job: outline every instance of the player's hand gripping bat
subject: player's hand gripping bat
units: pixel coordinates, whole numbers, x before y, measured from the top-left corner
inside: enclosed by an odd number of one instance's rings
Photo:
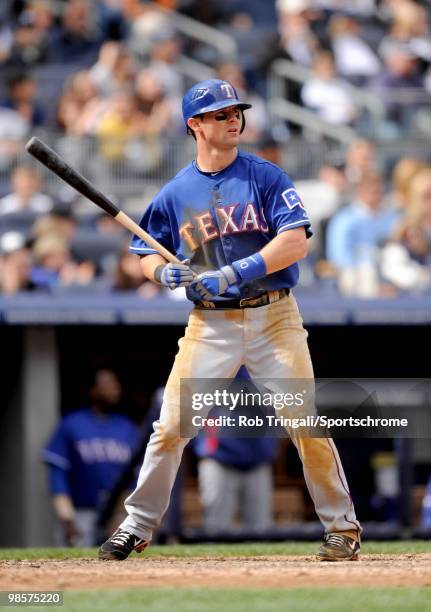
[[[51,171],[76,190],[117,220],[122,225],[127,229],[141,238],[149,246],[155,250],[168,261],[174,263],[181,263],[178,259],[157,241],[146,232],[125,213],[122,211],[103,194],[98,190],[81,174],[66,163],[64,159],[42,141],[36,137],[32,137],[27,143],[25,147],[28,152]]]

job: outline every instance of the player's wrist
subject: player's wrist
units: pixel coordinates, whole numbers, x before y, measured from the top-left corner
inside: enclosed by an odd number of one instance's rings
[[[233,262],[231,266],[240,280],[249,282],[266,276],[267,272],[266,264],[261,254],[258,252],[250,256]]]

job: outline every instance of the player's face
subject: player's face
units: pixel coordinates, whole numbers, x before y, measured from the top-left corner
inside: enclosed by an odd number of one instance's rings
[[[236,106],[232,106],[215,111],[203,114],[200,119],[202,134],[208,143],[216,147],[228,149],[237,146],[239,139],[242,122],[242,111]]]

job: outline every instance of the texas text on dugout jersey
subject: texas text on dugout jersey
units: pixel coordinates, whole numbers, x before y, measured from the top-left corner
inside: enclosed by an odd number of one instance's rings
[[[289,176],[277,166],[249,153],[239,152],[235,160],[220,172],[212,173],[200,172],[194,160],[164,186],[147,209],[140,223],[141,227],[181,260],[190,258],[192,269],[198,273],[206,270],[217,269],[259,251],[278,234],[284,231],[304,226],[308,238],[312,235],[309,218]],[[252,282],[233,285],[221,296],[216,296],[214,300],[250,297],[268,291],[295,286],[298,281],[299,269],[296,263],[289,267]],[[143,255],[157,253],[135,235],[130,246],[131,252]],[[187,296],[191,301],[201,299],[188,288]]]

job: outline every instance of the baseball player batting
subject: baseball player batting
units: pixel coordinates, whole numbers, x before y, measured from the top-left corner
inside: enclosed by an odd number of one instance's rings
[[[144,214],[140,226],[176,256],[183,263],[170,263],[135,235],[130,250],[140,256],[143,275],[168,288],[186,287],[187,297],[194,305],[166,387],[159,420],[155,422],[135,491],[124,501],[128,516],[99,550],[99,558],[105,560],[124,560],[133,550],[140,552],[148,545],[166,510],[183,451],[189,440],[180,436],[180,380],[186,378],[233,378],[243,363],[251,376],[285,379],[313,379],[313,370],[307,343],[307,336],[292,290],[299,278],[298,261],[307,255],[307,240],[312,234],[308,216],[289,176],[279,167],[256,156],[238,150],[238,143],[245,124],[244,112],[251,105],[239,100],[235,89],[228,81],[210,80],[194,84],[184,95],[182,109],[187,130],[196,140],[196,158],[163,187]],[[334,442],[327,438],[314,438],[291,435],[303,465],[305,479],[317,513],[325,529],[325,540],[318,552],[318,558],[325,561],[354,560],[359,555],[361,526],[357,520],[346,480]]]

